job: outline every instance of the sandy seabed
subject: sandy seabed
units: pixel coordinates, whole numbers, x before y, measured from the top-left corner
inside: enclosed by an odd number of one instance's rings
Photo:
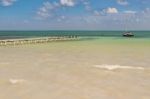
[[[90,41],[81,41],[57,42],[44,44],[30,45],[25,45],[4,47],[0,47],[0,99],[150,99],[150,70],[149,66],[150,62],[150,52],[149,54],[150,47],[147,42],[141,41],[145,44],[135,44],[135,41],[130,41],[130,45],[128,42],[116,43],[117,41],[114,40],[105,42],[104,40],[92,40]]]

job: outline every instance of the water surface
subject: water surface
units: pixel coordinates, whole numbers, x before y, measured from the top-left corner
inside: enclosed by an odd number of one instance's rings
[[[61,99],[150,99],[150,60],[150,38],[133,38],[111,37],[83,37],[83,39],[75,41],[53,42],[49,43],[32,45],[6,46],[0,47],[0,98],[3,99]]]

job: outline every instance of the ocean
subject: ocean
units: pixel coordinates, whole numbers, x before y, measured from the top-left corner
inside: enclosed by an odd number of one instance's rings
[[[21,38],[34,37],[49,36],[73,36],[71,35],[75,36],[73,35],[78,36],[94,36],[109,37],[122,37],[122,33],[123,35],[124,31],[67,31],[63,30],[65,31],[0,31],[0,39],[15,38]],[[150,37],[150,31],[130,31],[133,32],[136,38],[138,38],[142,37],[146,38]]]
[[[53,42],[37,44],[29,44],[13,46],[0,46],[0,99],[64,99],[150,99],[150,36],[150,32],[146,31],[135,31],[133,32],[135,36],[130,38],[126,37],[122,37],[123,31],[82,31],[71,31],[73,32],[65,31],[33,31],[15,31],[17,32],[7,31],[4,32],[0,31],[1,39],[11,38],[22,37],[32,37],[52,35],[52,36],[65,35],[75,35],[79,36],[80,40],[69,41],[65,41]]]

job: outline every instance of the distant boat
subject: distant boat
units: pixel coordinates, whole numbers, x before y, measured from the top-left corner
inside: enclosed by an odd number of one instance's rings
[[[124,35],[122,36],[127,37],[133,37],[135,35],[131,32],[126,32],[122,34]]]

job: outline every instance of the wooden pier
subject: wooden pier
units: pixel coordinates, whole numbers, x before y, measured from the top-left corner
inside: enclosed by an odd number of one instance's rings
[[[58,37],[45,37],[35,38],[31,38],[17,39],[10,39],[0,40],[0,46],[4,46],[13,45],[15,46],[16,45],[31,44],[44,43],[46,43],[56,41],[66,41],[73,40],[77,40],[77,36],[60,36]]]

